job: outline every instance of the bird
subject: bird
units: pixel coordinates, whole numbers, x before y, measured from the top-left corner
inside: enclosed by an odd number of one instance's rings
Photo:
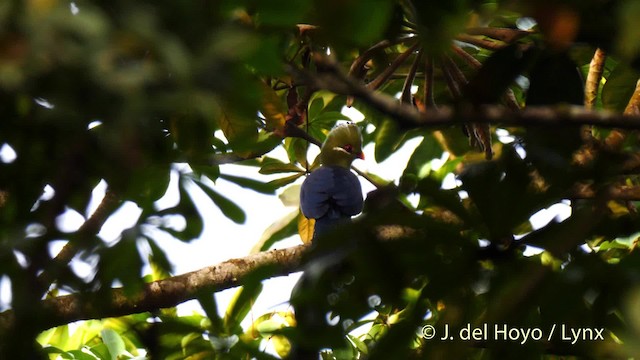
[[[334,127],[329,133],[321,148],[320,157],[320,167],[315,170],[306,178],[301,187],[300,200],[301,209],[304,216],[310,219],[315,219],[314,231],[312,241],[317,239],[341,224],[349,221],[351,217],[360,213],[363,207],[363,197],[360,183],[357,177],[349,168],[355,159],[364,159],[362,148],[362,135],[358,126],[353,123],[346,123]]]
[[[351,217],[362,212],[364,202],[359,178],[349,169],[354,159],[364,159],[362,148],[362,135],[358,126],[352,122],[335,126],[330,132],[321,147],[320,158],[320,166],[310,173],[302,184],[300,194],[300,205],[303,216],[316,221],[309,254],[313,257],[306,264],[303,274],[292,291],[291,302],[294,308],[298,337],[293,343],[287,359],[296,360],[318,359],[318,339],[329,334],[326,321],[326,314],[330,309],[330,305],[325,301],[326,297],[318,294],[327,294],[335,290],[329,283],[343,272],[341,263],[345,250],[338,249],[345,243],[338,243],[343,237],[328,236],[340,226],[350,221]]]

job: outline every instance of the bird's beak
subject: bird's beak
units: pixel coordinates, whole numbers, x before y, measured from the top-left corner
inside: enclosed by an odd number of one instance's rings
[[[359,152],[361,153],[357,154],[357,158],[364,160],[365,158],[365,156],[363,152]]]

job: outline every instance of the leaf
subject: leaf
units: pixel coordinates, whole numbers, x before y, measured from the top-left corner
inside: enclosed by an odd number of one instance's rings
[[[624,111],[636,87],[637,82],[640,77],[640,72],[623,63],[619,63],[613,70],[607,79],[602,90],[602,100],[604,108],[620,112]]]
[[[529,67],[537,54],[538,51],[534,46],[523,50],[520,44],[514,44],[505,47],[494,52],[488,59],[484,61],[483,65],[470,80],[467,85],[463,88],[463,97],[473,105],[488,104],[492,104],[498,102],[505,92],[514,82],[517,77]]]
[[[330,103],[335,96],[336,95],[327,91],[316,91],[313,95],[309,101],[308,112],[308,118],[313,119],[319,116],[326,105]]]
[[[260,111],[265,118],[266,126],[267,130],[271,131],[275,131],[283,129],[286,121],[287,110],[283,102],[276,92],[265,84],[262,90],[262,101]]]
[[[286,188],[278,197],[282,202],[284,206],[298,206],[300,202],[300,197],[301,185],[295,184]]]
[[[109,354],[106,345],[100,344],[89,349],[90,354],[86,353],[81,350],[77,350],[66,352],[69,357],[65,357],[66,359],[83,360],[95,360],[96,356],[100,359],[109,359]]]
[[[242,322],[254,305],[257,298],[262,293],[263,286],[261,282],[252,282],[247,284],[246,284],[238,290],[232,299],[225,313],[224,324],[226,331],[230,333],[234,333],[238,331],[237,327],[239,327],[241,322]]]
[[[269,226],[263,233],[260,239],[253,247],[251,251],[252,254],[268,250],[274,243],[278,241],[294,235],[297,233],[297,217],[299,210],[296,210],[286,215]]]
[[[302,0],[294,2],[286,0],[274,0],[266,2],[258,2],[252,3],[256,8],[259,20],[261,25],[265,25],[271,27],[283,27],[287,29],[298,23],[300,18],[303,17],[308,10],[310,0]]]
[[[269,335],[278,330],[282,328],[284,325],[281,321],[277,321],[272,319],[269,319],[262,321],[255,327],[257,331],[264,335]]]
[[[277,159],[268,157],[265,156],[261,163],[262,164],[259,173],[264,174],[271,174],[289,172],[304,172],[304,169],[294,164],[290,163],[285,163]]]
[[[186,189],[190,181],[194,181],[193,178],[185,174],[181,174],[178,179],[178,185],[180,200],[178,204],[174,207],[163,210],[158,212],[158,216],[180,214],[186,221],[186,226],[184,230],[178,231],[172,228],[164,227],[160,227],[165,231],[171,234],[177,238],[184,241],[189,241],[200,236],[204,226],[202,217],[189,193]]]
[[[250,151],[257,141],[257,135],[258,137],[256,119],[240,115],[227,108],[222,107],[220,110],[221,114],[218,118],[218,122],[220,127],[228,141],[231,148],[238,153],[244,153]]]
[[[218,308],[215,296],[213,294],[206,292],[197,295],[196,299],[200,304],[211,322],[211,327],[213,331],[218,332],[223,331],[223,321],[220,316],[218,312]]]
[[[323,2],[323,6],[317,6],[313,12],[312,23],[321,27],[326,34],[333,40],[335,46],[339,46],[341,42],[356,45],[366,45],[376,40],[385,30],[392,13],[392,2],[384,0],[372,0],[353,2],[345,2],[338,0],[330,0]],[[349,37],[344,35],[349,33]]]
[[[393,120],[387,119],[382,122],[381,126],[376,129],[375,134],[375,149],[374,153],[376,162],[381,162],[388,158],[399,146],[401,142],[402,136],[399,132],[397,123]]]
[[[145,236],[148,244],[151,249],[151,253],[149,256],[149,260],[151,268],[153,281],[165,279],[171,277],[171,271],[173,270],[173,266],[167,257],[164,251],[154,240],[150,238]]]
[[[237,205],[232,201],[217,192],[213,189],[207,185],[197,180],[193,180],[210,198],[219,208],[224,215],[231,220],[239,224],[243,224],[246,220],[246,215],[244,211]]]
[[[315,221],[314,219],[309,219],[304,216],[300,210],[298,217],[298,234],[300,235],[301,241],[305,244],[310,244],[313,238]]]
[[[281,335],[274,335],[270,338],[276,352],[281,358],[284,358],[290,353],[291,349],[291,344],[290,342],[285,336]]]
[[[64,350],[69,350],[73,348],[68,347],[69,337],[69,329],[68,325],[64,325],[49,330],[40,334],[37,340],[42,344],[54,344],[58,347]]]
[[[330,128],[338,121],[342,120],[346,120],[351,121],[349,117],[338,111],[326,111],[328,112],[323,112],[310,120],[308,125],[318,128]]]
[[[250,189],[260,193],[271,195],[275,193],[275,187],[267,183],[248,178],[231,175],[221,174],[219,177],[226,180],[234,183],[242,187]]]
[[[117,360],[119,356],[126,352],[124,342],[120,336],[117,332],[111,329],[105,329],[101,331],[101,336],[105,345],[106,345],[110,354],[111,360]]]
[[[211,180],[214,181],[219,177],[220,173],[220,166],[218,165],[212,165],[214,166],[206,165],[200,165],[190,164],[190,166],[194,173],[198,176],[205,176]]]
[[[299,138],[286,138],[285,141],[285,146],[290,161],[300,163],[304,167],[308,167],[307,160],[307,153],[309,146],[309,141]]]
[[[287,177],[273,180],[268,183],[271,184],[278,188],[285,186],[295,181],[299,178],[305,175],[305,173],[300,173]]]
[[[352,335],[349,334],[348,337],[349,339],[362,354],[368,354],[368,348],[366,344],[356,337]]]
[[[439,142],[431,135],[427,133],[423,138],[422,142],[416,148],[410,158],[404,172],[405,174],[409,173],[417,175],[421,175],[421,169],[433,159],[442,157],[443,149]]]

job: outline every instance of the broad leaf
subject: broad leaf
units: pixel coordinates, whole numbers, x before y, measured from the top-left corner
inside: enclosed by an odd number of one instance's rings
[[[234,183],[242,187],[250,189],[260,193],[267,194],[274,194],[276,188],[268,183],[264,183],[256,180],[232,175],[220,174],[220,178]]]
[[[222,195],[207,185],[199,181],[193,180],[209,197],[219,208],[224,215],[228,218],[236,223],[241,224],[246,221],[246,215],[244,211],[237,205],[226,197]]]

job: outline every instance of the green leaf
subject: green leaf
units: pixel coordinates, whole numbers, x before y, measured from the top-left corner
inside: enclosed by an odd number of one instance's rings
[[[280,335],[274,335],[270,337],[270,341],[273,342],[273,345],[276,352],[281,358],[284,358],[290,353],[291,349],[291,344],[288,339],[284,336]]]
[[[425,175],[420,172],[429,162],[436,158],[440,158],[444,150],[438,141],[431,135],[427,133],[423,138],[422,142],[416,148],[410,158],[404,172],[406,174]]]
[[[323,128],[331,128],[337,121],[344,120],[351,120],[349,117],[337,111],[327,111],[329,112],[324,112],[311,119],[309,125],[311,126]]]
[[[197,180],[193,181],[200,186],[200,187],[220,209],[225,216],[236,223],[241,224],[246,221],[246,214],[240,207],[230,200],[217,192],[213,189],[207,185]]]
[[[196,165],[190,164],[190,166],[194,173],[198,176],[205,176],[208,178],[213,181],[217,180],[220,174],[220,166],[218,165],[208,166],[210,165]]]
[[[229,145],[232,149],[238,152],[243,152],[250,151],[257,140],[258,135],[256,118],[252,118],[241,115],[228,108],[220,108],[221,115],[218,118],[218,123],[226,138],[228,139]]]
[[[126,352],[125,347],[125,343],[117,332],[111,329],[105,329],[101,331],[101,336],[105,345],[106,345],[110,354],[111,360],[117,360],[119,356]]]
[[[271,195],[275,193],[276,188],[268,183],[264,183],[256,180],[232,175],[220,174],[220,178],[234,183],[242,187],[250,189],[260,193],[267,194]]]
[[[287,177],[273,180],[268,183],[272,184],[278,188],[285,186],[295,181],[299,178],[305,175],[305,173],[300,173]]]
[[[321,3],[321,6],[316,6],[312,15],[312,23],[319,25],[333,41],[335,45],[346,42],[356,45],[367,45],[379,38],[385,29],[391,16],[392,2],[387,0],[368,0],[353,2],[346,2],[338,0],[328,0]],[[349,33],[349,37],[344,35]]]
[[[376,162],[381,162],[388,158],[399,146],[402,140],[402,136],[399,131],[397,123],[393,120],[387,119],[382,122],[381,126],[376,129],[375,146],[374,154]]]
[[[281,321],[277,321],[272,319],[268,319],[263,321],[262,321],[256,325],[256,330],[258,330],[261,334],[262,335],[268,335],[282,328],[284,325]]]
[[[185,174],[180,174],[178,182],[178,186],[180,197],[179,203],[174,207],[162,210],[158,212],[158,215],[178,215],[183,216],[186,222],[186,226],[184,230],[180,231],[167,227],[161,226],[161,229],[171,234],[177,238],[184,241],[189,241],[198,237],[201,235],[204,226],[203,219],[190,194],[185,190],[190,181],[195,181],[192,176]]]
[[[603,108],[620,112],[624,111],[636,87],[636,83],[640,77],[640,72],[623,63],[619,63],[613,70],[603,86],[602,94]]]
[[[244,319],[252,308],[257,298],[262,293],[263,286],[261,282],[251,282],[250,284],[246,284],[236,292],[226,311],[224,319],[224,326],[228,333],[236,333],[240,324]]]
[[[134,294],[142,288],[143,284],[143,280],[140,276],[143,267],[143,263],[141,255],[137,246],[137,241],[141,236],[140,231],[136,226],[123,232],[120,240],[114,245],[102,248],[98,253],[101,258],[100,265],[97,276],[103,283],[110,283],[114,280],[120,280],[127,295]]]
[[[304,172],[304,169],[294,164],[290,163],[285,163],[275,158],[265,157],[260,164],[262,164],[259,173],[264,174],[270,174],[290,172]]]
[[[338,97],[335,94],[325,90],[321,90],[314,93],[309,102],[308,113],[307,112],[308,119],[314,119],[321,115],[322,111],[335,111],[341,108],[344,104],[344,102],[340,103],[339,107],[335,106],[330,106],[330,104],[334,104],[334,100]]]
[[[102,344],[98,344],[100,345],[95,346],[90,349],[91,354],[86,353],[80,350],[75,350],[67,352],[67,357],[62,357],[66,359],[83,360],[95,360],[96,358],[105,360],[110,359],[108,351],[106,345]],[[94,354],[95,356],[90,355]]]
[[[300,163],[303,167],[307,167],[307,153],[309,146],[309,141],[299,138],[287,138],[285,141],[285,146],[289,159],[292,163],[296,162]]]
[[[151,267],[153,277],[153,281],[165,279],[171,277],[171,272],[173,268],[172,264],[168,259],[164,251],[154,240],[150,238],[145,236],[147,238],[147,242],[151,249],[151,253],[149,256],[149,260]]]
[[[211,322],[213,331],[218,333],[223,331],[223,323],[222,319],[218,313],[218,308],[216,300],[214,294],[206,292],[197,296],[197,299],[200,304]]]
[[[268,250],[272,245],[278,241],[294,235],[297,233],[297,221],[296,221],[299,210],[297,209],[271,224],[263,233],[260,239],[253,247],[251,251],[252,254]]]
[[[352,335],[349,334],[348,337],[349,339],[359,351],[363,354],[368,354],[368,348],[366,344],[356,337]]]
[[[299,206],[300,201],[300,197],[301,185],[294,184],[288,187],[278,196],[279,198],[285,206]]]
[[[302,18],[309,10],[310,0],[302,0],[294,2],[286,0],[274,0],[266,2],[251,2],[256,8],[257,14],[257,18],[260,24],[268,26],[278,26],[285,27],[288,29],[298,23],[300,18]]]
[[[40,334],[37,339],[39,343],[46,344],[51,344],[64,350],[69,350],[68,344],[69,340],[69,329],[68,325],[64,325],[49,330]]]

